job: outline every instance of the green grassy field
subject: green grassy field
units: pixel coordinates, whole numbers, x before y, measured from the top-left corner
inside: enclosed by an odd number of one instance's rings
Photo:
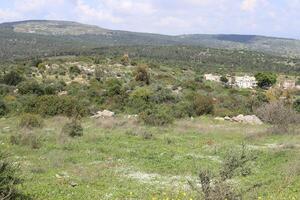
[[[0,140],[1,148],[9,152],[13,160],[20,164],[22,176],[25,181],[19,189],[34,198],[43,200],[92,199],[201,199],[201,196],[192,190],[188,182],[198,183],[199,169],[205,166],[216,172],[222,163],[225,155],[229,150],[241,148],[242,143],[257,157],[252,164],[252,173],[246,177],[235,177],[232,181],[242,193],[244,199],[300,199],[300,135],[270,135],[266,133],[267,126],[244,125],[236,123],[217,121],[209,117],[181,120],[167,127],[147,127],[139,124],[133,119],[128,119],[122,116],[110,119],[83,119],[84,136],[74,139],[61,135],[61,128],[68,119],[61,117],[50,118],[45,120],[45,125],[42,129],[22,130],[17,126],[17,118],[0,119]],[[34,149],[27,145],[11,145],[10,136],[20,132],[24,134],[35,134],[41,139],[40,148]]]

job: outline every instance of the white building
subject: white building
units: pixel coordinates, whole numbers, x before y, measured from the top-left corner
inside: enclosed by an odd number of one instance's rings
[[[234,76],[232,77],[227,75],[228,83],[230,85],[235,86],[239,88],[253,88],[257,86],[257,82],[254,76],[247,76],[249,75],[241,76]],[[205,80],[217,82],[221,82],[221,77],[220,75],[206,74],[204,76]]]
[[[235,82],[234,80],[234,85],[238,87],[239,88],[253,88],[257,86],[257,82],[255,77],[254,76],[250,76],[244,75],[246,76],[235,76],[234,78]]]
[[[221,76],[217,75],[209,74],[204,74],[204,76],[205,80],[217,82],[222,82],[220,80]]]

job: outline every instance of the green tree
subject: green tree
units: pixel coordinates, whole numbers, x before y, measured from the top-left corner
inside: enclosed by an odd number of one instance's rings
[[[268,88],[275,84],[277,81],[277,75],[273,73],[257,73],[255,76],[255,77],[257,81],[258,86],[261,88]]]

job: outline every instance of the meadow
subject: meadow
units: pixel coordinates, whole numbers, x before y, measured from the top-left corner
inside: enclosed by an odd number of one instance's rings
[[[45,200],[90,199],[178,199],[182,200],[203,199],[198,178],[200,169],[207,168],[216,176],[229,154],[245,149],[254,156],[248,164],[249,171],[245,174],[238,173],[229,181],[240,194],[243,199],[270,199],[295,200],[300,198],[300,134],[268,134],[269,125],[250,125],[216,120],[210,116],[179,119],[170,125],[159,127],[148,126],[138,123],[137,119],[120,114],[115,117],[109,118],[92,119],[88,117],[82,118],[83,136],[72,138],[62,134],[62,127],[70,119],[60,116],[46,118],[42,128],[25,129],[19,127],[19,117],[0,118],[0,140],[1,148],[8,152],[11,160],[18,164],[23,182],[18,189],[32,198]],[[29,137],[21,144],[12,143],[12,136],[21,133]]]

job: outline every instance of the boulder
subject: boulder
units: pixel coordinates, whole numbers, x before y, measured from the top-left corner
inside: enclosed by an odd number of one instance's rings
[[[214,120],[221,121],[225,121],[225,119],[221,117],[217,117],[213,119],[216,119]]]
[[[94,115],[90,118],[97,118],[95,119],[100,118],[107,118],[114,117],[115,113],[107,110],[103,110],[105,111],[99,111]]]
[[[229,116],[225,116],[224,119],[224,120],[229,121],[231,121],[231,118]]]
[[[242,115],[238,115],[238,116],[231,118],[231,121],[241,123],[252,124],[256,124],[260,125],[264,123],[256,116],[254,115],[245,115],[247,116]]]

